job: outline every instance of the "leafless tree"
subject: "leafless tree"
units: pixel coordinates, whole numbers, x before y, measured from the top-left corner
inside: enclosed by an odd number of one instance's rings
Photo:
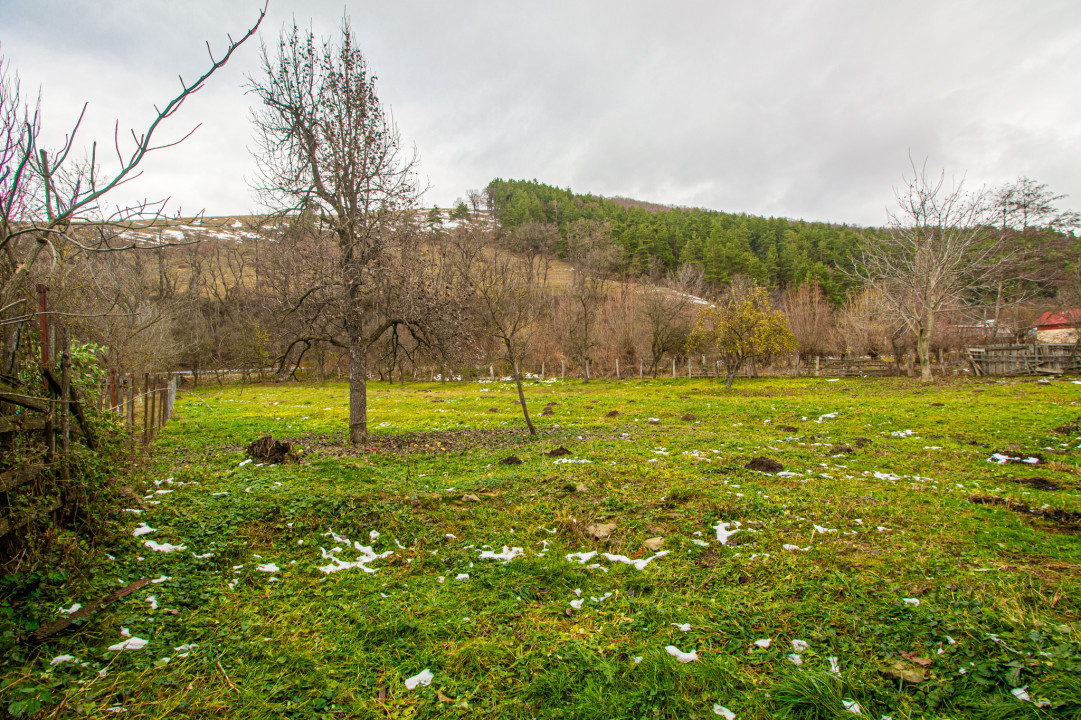
[[[559,232],[555,225],[550,223],[530,222],[521,225],[510,232],[509,247],[521,255],[525,262],[528,282],[546,284],[550,264],[560,238]]]
[[[989,228],[987,221],[987,204],[983,195],[966,193],[961,182],[947,188],[943,173],[937,177],[927,176],[926,167],[918,169],[913,165],[913,174],[896,193],[898,209],[889,213],[890,231],[866,236],[864,248],[855,266],[855,273],[870,286],[880,291],[882,298],[915,337],[922,380],[931,381],[930,349],[936,319],[941,313],[963,306],[976,288],[985,287],[992,281],[1005,256],[1001,249],[1001,236]]]
[[[666,354],[683,352],[694,324],[696,309],[708,304],[699,297],[704,285],[704,278],[701,270],[689,265],[683,265],[679,270],[657,278],[653,284],[642,287],[642,309],[649,333],[650,375],[656,377],[660,363]]]
[[[597,328],[600,321],[599,310],[604,301],[608,285],[619,262],[619,248],[610,239],[610,226],[607,222],[582,219],[572,224],[568,230],[566,255],[573,268],[570,285],[564,298],[569,306],[566,316],[567,321],[562,326],[563,344],[571,358],[582,365],[584,382],[588,382],[590,377],[589,370],[598,343]]]
[[[504,358],[510,367],[517,390],[525,422],[531,435],[538,434],[529,413],[522,383],[523,368],[542,320],[548,312],[549,303],[544,287],[535,281],[527,266],[520,258],[493,249],[488,255],[468,267],[466,281],[474,296],[477,320],[483,332],[497,341],[502,346]]]
[[[283,212],[312,211],[336,239],[340,284],[344,299],[344,321],[349,351],[350,410],[349,439],[356,444],[364,441],[368,434],[366,390],[368,348],[396,323],[378,312],[386,281],[395,268],[399,241],[408,236],[401,231],[418,199],[420,190],[414,170],[418,161],[416,151],[404,152],[398,129],[376,96],[375,82],[347,18],[342,22],[340,43],[318,40],[312,31],[282,30],[275,51],[263,47],[261,76],[249,78],[249,87],[263,105],[252,115],[259,140],[260,187],[268,204]]]
[[[816,280],[813,284],[789,288],[782,296],[782,309],[786,318],[788,327],[795,337],[799,346],[799,360],[805,361],[811,357],[825,355],[830,351],[834,332],[834,322],[833,313]]]

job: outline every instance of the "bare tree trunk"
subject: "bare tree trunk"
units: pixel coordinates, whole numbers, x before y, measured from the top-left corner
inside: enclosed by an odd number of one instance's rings
[[[358,332],[352,330],[349,342],[350,357],[349,374],[349,407],[350,411],[349,428],[349,439],[352,444],[364,443],[368,437],[366,395],[366,344]]]
[[[924,320],[917,329],[917,354],[920,365],[921,373],[921,381],[925,382],[929,382],[933,381],[932,371],[930,357],[930,347],[934,324],[934,317],[933,313],[928,313]]]

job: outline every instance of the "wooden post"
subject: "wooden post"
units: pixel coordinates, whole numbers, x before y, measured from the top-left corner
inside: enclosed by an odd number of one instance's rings
[[[639,375],[640,381],[643,377],[643,362],[640,358],[639,363]]]
[[[821,357],[816,355],[815,360],[815,367],[814,374],[815,372],[815,377],[819,377],[820,371],[820,363]]]
[[[561,365],[561,379],[565,379],[565,362],[562,358],[560,361]]]
[[[49,339],[48,306],[47,295],[48,289],[45,284],[37,283],[36,288],[38,296],[38,310],[41,346],[41,363],[43,367],[48,367],[50,362],[49,347]]]
[[[128,419],[133,429],[135,425],[135,415],[136,383],[136,376],[133,371],[130,376]]]
[[[117,394],[117,374],[115,368],[111,368],[109,372],[109,384],[110,388],[109,392],[110,398],[110,411],[116,410],[118,405]]]
[[[620,367],[619,360],[620,359],[616,358],[615,363],[616,374],[617,380],[621,380],[620,371]]]
[[[494,379],[494,366],[490,364],[489,368],[490,372],[490,379]]]
[[[590,368],[590,364],[587,358],[584,365],[584,379],[587,383],[590,378],[590,373],[589,375]]]
[[[693,374],[693,361],[689,354],[687,359],[688,365],[688,378],[692,380]]]
[[[540,374],[540,379],[542,380],[544,379],[545,371],[545,363],[542,359],[542,362]]]
[[[157,424],[156,391],[156,377],[151,382],[151,388],[148,393],[150,400],[150,439],[152,440],[154,436],[154,431]]]
[[[672,376],[674,380],[676,377],[676,360],[673,356],[672,365]]]
[[[61,343],[64,349],[61,364],[61,403],[60,408],[61,416],[62,442],[61,446],[63,457],[61,465],[61,471],[62,479],[65,483],[70,480],[70,471],[68,459],[70,448],[70,414],[69,410],[71,380],[70,337],[67,329],[63,327]]]
[[[150,376],[148,372],[144,374],[143,411],[144,409],[143,425],[143,445],[145,446],[149,443],[150,437],[150,421],[151,417],[150,410],[150,400],[149,396],[150,388]]]

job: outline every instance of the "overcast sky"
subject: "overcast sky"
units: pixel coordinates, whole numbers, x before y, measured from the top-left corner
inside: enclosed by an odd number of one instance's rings
[[[978,188],[1028,176],[1070,196],[1062,205],[1081,209],[1081,1],[803,2],[407,2],[272,0],[260,35],[272,45],[283,25],[293,19],[331,37],[346,12],[404,138],[416,144],[430,188],[425,202],[445,207],[496,177],[537,180],[583,192],[755,214],[880,225],[910,156]],[[0,51],[21,77],[24,91],[41,89],[46,139],[56,140],[69,130],[84,101],[91,103],[79,140],[111,146],[116,121],[122,134],[149,123],[154,106],[175,95],[178,73],[190,80],[207,66],[205,42],[217,51],[253,23],[261,4],[253,0],[0,0]],[[146,161],[144,176],[113,199],[171,196],[173,211],[241,214],[261,209],[248,187],[254,172],[244,75],[258,71],[258,41],[247,44],[165,128],[162,137],[174,139],[201,122],[193,138]]]

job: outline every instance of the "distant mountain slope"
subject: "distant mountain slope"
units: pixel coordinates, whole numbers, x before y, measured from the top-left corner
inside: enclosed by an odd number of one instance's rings
[[[768,287],[783,288],[818,281],[832,301],[839,304],[854,281],[839,270],[850,265],[859,243],[860,234],[877,230],[850,226],[762,217],[694,208],[674,207],[624,198],[605,198],[530,181],[495,179],[486,188],[501,227],[509,231],[529,222],[554,223],[565,239],[568,227],[579,219],[609,221],[613,240],[624,249],[629,274],[644,274],[652,260],[670,269],[687,262],[702,268],[711,283],[725,283],[735,274],[747,274]]]

